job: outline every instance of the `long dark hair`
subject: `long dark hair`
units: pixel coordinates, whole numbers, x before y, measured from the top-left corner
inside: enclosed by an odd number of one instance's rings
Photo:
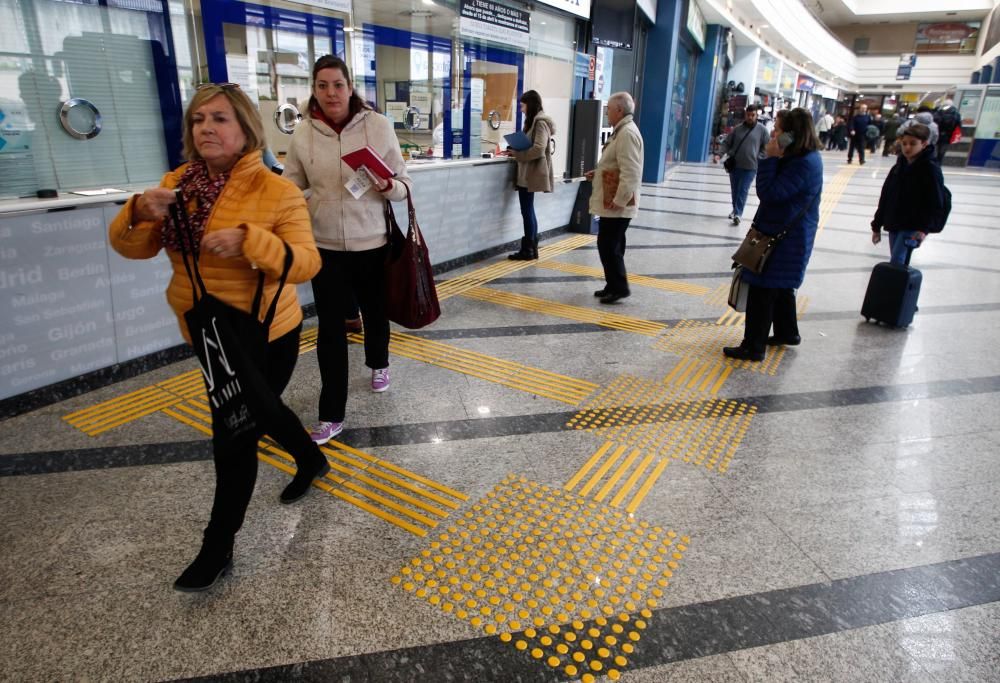
[[[811,113],[805,109],[800,107],[789,110],[781,119],[780,125],[783,132],[791,133],[793,140],[784,150],[783,157],[790,157],[801,156],[813,151],[821,149],[820,143],[813,123]]]
[[[340,70],[352,92],[349,103],[350,119],[361,111],[372,108],[358,94],[354,89],[348,67],[342,59],[333,55],[324,55],[316,61],[312,70],[312,84],[314,88],[319,72],[324,69],[333,68]],[[311,93],[308,105],[309,112],[320,109],[319,103]]]
[[[540,95],[534,90],[529,90],[522,94],[518,102],[526,104],[526,117],[524,123],[523,130],[530,130],[538,113],[542,112],[542,101]]]

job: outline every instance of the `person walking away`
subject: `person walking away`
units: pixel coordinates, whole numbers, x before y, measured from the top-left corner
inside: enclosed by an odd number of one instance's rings
[[[930,132],[924,124],[915,124],[905,128],[900,137],[901,154],[884,182],[877,209],[871,224],[873,245],[880,242],[882,228],[888,232],[891,264],[905,265],[907,253],[911,247],[906,242],[920,246],[928,234],[942,232],[950,203],[944,184],[942,172],[933,147],[929,144]]]
[[[943,103],[933,115],[934,121],[938,127],[939,133],[939,139],[935,146],[937,159],[939,164],[943,164],[946,152],[951,143],[951,139],[956,129],[960,128],[961,124],[961,116],[951,99],[945,99]]]
[[[847,124],[843,116],[837,116],[834,125],[831,129],[830,142],[828,149],[843,151],[848,148]]]
[[[594,292],[602,304],[612,304],[630,295],[624,258],[626,247],[626,231],[632,218],[638,214],[643,165],[643,139],[634,119],[635,105],[632,96],[626,92],[617,92],[610,96],[607,107],[608,119],[614,130],[604,147],[596,169],[586,172],[586,179],[594,181],[589,211],[599,219],[598,250],[606,281],[605,287]]]
[[[193,343],[184,316],[194,305],[194,293],[182,252],[192,246],[207,292],[233,307],[250,313],[261,271],[266,275],[261,308],[266,311],[275,297],[288,249],[292,256],[287,285],[306,282],[319,270],[320,263],[303,194],[294,184],[272,172],[261,161],[266,138],[258,109],[235,84],[204,84],[198,87],[183,117],[183,150],[188,162],[163,176],[160,186],[133,196],[109,225],[109,242],[116,252],[129,259],[149,259],[166,250],[174,273],[165,293],[187,343]],[[282,288],[268,336],[264,375],[279,404],[276,416],[227,442],[213,439],[215,482],[214,500],[199,553],[173,584],[176,590],[190,592],[210,589],[232,566],[235,538],[242,525],[255,485],[258,465],[257,444],[264,432],[272,436],[294,459],[298,471],[279,497],[282,503],[293,503],[308,493],[314,480],[322,477],[331,469],[325,457],[309,438],[296,414],[279,400],[292,375],[299,352],[302,312],[294,285]],[[179,190],[190,213],[190,232],[167,216],[174,201]],[[224,431],[213,424],[214,433]]]
[[[726,155],[733,162],[729,170],[732,210],[728,217],[734,226],[739,225],[742,217],[750,187],[756,175],[759,161],[763,156],[764,150],[769,138],[769,134],[765,126],[758,122],[758,106],[750,105],[745,110],[743,123],[735,127],[722,144],[718,153],[713,156],[713,163],[718,163],[722,155]]]
[[[507,257],[512,260],[534,260],[538,258],[538,226],[534,208],[534,192],[553,192],[554,174],[550,141],[555,133],[555,121],[544,112],[540,95],[535,90],[528,90],[519,99],[521,111],[525,116],[523,127],[525,135],[532,140],[532,146],[526,150],[519,151],[508,149],[503,154],[517,160],[517,169],[516,186],[523,223],[524,231],[520,250]]]
[[[411,183],[391,121],[375,111],[354,91],[347,65],[338,57],[328,55],[318,58],[312,70],[312,93],[308,106],[308,117],[294,129],[286,159],[284,176],[301,188],[312,190],[308,200],[313,229],[323,266],[312,281],[318,324],[317,356],[321,381],[317,424],[311,429],[311,439],[321,445],[343,431],[348,393],[348,345],[344,321],[355,299],[363,316],[365,365],[371,369],[371,391],[385,392],[390,386],[388,349],[390,325],[386,315],[385,266],[388,251],[384,207],[386,200],[404,201]],[[341,159],[345,154],[370,146],[396,175],[387,180],[370,173],[371,187],[356,199],[345,186],[356,173]]]
[[[828,112],[824,112],[819,118],[816,125],[816,128],[822,147],[829,149],[830,133],[834,123],[834,119]]]
[[[742,277],[749,286],[743,339],[740,346],[723,348],[724,356],[738,360],[763,361],[767,345],[797,345],[801,341],[797,324],[795,290],[801,286],[810,257],[818,225],[823,179],[823,166],[819,151],[819,144],[809,111],[797,107],[777,121],[776,134],[767,144],[766,157],[760,164],[756,190],[761,203],[754,218],[754,226],[764,234],[775,235],[787,230],[786,236],[776,245],[764,271],[757,275],[744,270]],[[773,323],[774,335],[769,335]]]
[[[886,122],[883,130],[884,136],[884,142],[882,156],[886,157],[893,153],[896,146],[896,140],[901,121],[900,117],[898,113],[894,113]]]
[[[865,148],[868,143],[867,134],[868,127],[871,123],[872,119],[868,112],[867,104],[861,104],[859,108],[858,113],[853,116],[848,127],[848,134],[850,138],[850,146],[848,152],[847,164],[851,164],[855,150],[857,150],[860,165],[864,165],[865,161]]]

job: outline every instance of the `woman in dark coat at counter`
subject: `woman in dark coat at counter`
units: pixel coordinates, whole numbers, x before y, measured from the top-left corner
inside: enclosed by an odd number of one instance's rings
[[[726,357],[743,360],[763,361],[767,345],[796,345],[801,342],[797,324],[795,290],[802,284],[818,226],[820,198],[823,181],[823,167],[819,152],[820,144],[808,111],[797,107],[777,121],[773,135],[765,150],[767,157],[759,165],[756,185],[760,204],[754,219],[754,227],[771,236],[787,230],[786,236],[776,246],[762,274],[755,274],[744,270],[743,279],[749,284],[744,337],[740,346],[723,348]],[[769,336],[773,322],[774,336]]]

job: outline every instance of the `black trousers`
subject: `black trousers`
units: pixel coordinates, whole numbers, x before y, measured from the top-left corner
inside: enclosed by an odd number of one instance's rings
[[[348,388],[348,345],[344,323],[345,303],[352,297],[356,300],[364,320],[364,344],[366,365],[374,370],[388,367],[389,322],[386,316],[384,274],[387,245],[373,250],[345,252],[320,249],[322,264],[321,271],[311,280],[319,325],[317,351],[322,386],[320,394],[318,419],[322,421],[342,422],[345,416]]]
[[[766,288],[750,285],[748,293],[744,337],[742,345],[756,352],[766,351],[766,342],[773,323],[774,335],[785,339],[798,336],[795,290],[791,289]]]
[[[630,293],[624,259],[626,247],[626,231],[632,218],[620,218],[600,217],[599,222],[599,229],[597,243],[600,260],[604,270],[606,282],[606,292],[616,294],[626,294]]]
[[[866,138],[860,135],[856,134],[850,137],[850,144],[848,152],[848,162],[852,159],[855,150],[857,150],[860,163],[865,163]]]
[[[312,441],[296,414],[282,402],[279,419],[253,432],[245,434],[226,447],[213,442],[213,455],[216,474],[216,486],[210,520],[205,532],[205,542],[225,552],[231,549],[234,537],[241,527],[254,489],[258,469],[257,444],[263,434],[268,434],[293,456],[297,466],[311,465],[324,456]],[[299,341],[301,329],[301,324],[294,330],[271,342],[268,347],[265,373],[269,386],[279,397],[291,378],[299,353]]]

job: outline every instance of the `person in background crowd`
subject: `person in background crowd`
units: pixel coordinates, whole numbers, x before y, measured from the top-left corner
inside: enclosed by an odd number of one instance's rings
[[[927,126],[918,123],[908,127],[900,133],[901,152],[894,167],[890,171],[883,185],[877,209],[871,224],[873,245],[881,242],[881,231],[884,227],[889,234],[890,262],[900,265],[905,265],[907,252],[912,247],[906,242],[920,246],[929,233],[942,232],[947,215],[943,175],[933,147],[929,145],[930,132]]]
[[[317,352],[321,381],[317,425],[310,431],[313,442],[324,444],[343,430],[348,392],[348,352],[344,318],[351,315],[352,299],[358,303],[364,322],[365,364],[372,370],[371,391],[384,392],[390,387],[388,350],[390,325],[386,316],[384,279],[387,250],[386,224],[383,211],[386,200],[404,201],[411,183],[391,121],[375,111],[354,91],[348,68],[340,58],[326,54],[315,62],[312,73],[313,83],[307,118],[294,129],[285,163],[284,176],[303,189],[311,190],[308,200],[313,229],[323,265],[312,282],[319,329]],[[369,173],[372,187],[356,198],[344,186],[355,173],[341,160],[344,154],[370,146],[396,175],[388,180]]]
[[[266,310],[275,295],[288,247],[293,255],[288,284],[307,282],[319,269],[320,263],[303,194],[289,181],[271,172],[261,161],[266,138],[259,114],[251,100],[235,84],[206,84],[199,87],[184,115],[183,149],[188,162],[163,177],[160,187],[133,196],[109,225],[110,245],[125,258],[148,260],[165,248],[174,272],[166,293],[187,343],[192,341],[183,314],[193,307],[193,294],[182,256],[183,227],[166,217],[179,189],[189,209],[195,256],[208,292],[229,305],[249,313],[261,270],[266,276],[262,306]],[[293,456],[298,470],[279,498],[284,503],[292,503],[307,494],[313,481],[331,470],[326,458],[309,439],[295,412],[281,404],[280,416],[272,423],[246,433],[227,446],[212,442],[216,481],[211,514],[198,555],[175,581],[174,588],[185,593],[210,589],[231,567],[235,537],[242,525],[255,486],[258,462],[256,444],[265,431]],[[265,373],[270,388],[279,397],[291,377],[298,356],[302,314],[294,286],[283,288],[270,330]]]
[[[876,152],[884,134],[885,121],[882,116],[881,112],[877,111],[873,114],[871,125],[874,125],[877,130],[877,136],[870,142],[869,151],[873,154]]]
[[[897,137],[901,136],[906,129],[915,124],[921,124],[927,127],[929,131],[928,145],[936,147],[939,140],[939,129],[933,118],[932,110],[929,106],[921,105],[918,109],[917,113],[913,117],[902,123],[897,133]]]
[[[536,91],[530,90],[521,95],[520,101],[521,112],[525,115],[522,131],[532,140],[532,147],[521,151],[509,149],[502,153],[516,160],[517,164],[516,186],[523,223],[524,233],[519,251],[507,256],[512,260],[534,260],[538,258],[538,226],[534,208],[534,192],[553,192],[554,176],[550,141],[555,133],[555,121],[543,111],[541,96]]]
[[[933,114],[934,123],[938,126],[939,133],[939,137],[935,146],[938,163],[943,163],[946,152],[951,143],[951,139],[956,129],[960,128],[961,124],[961,116],[951,99],[945,99],[941,105]]]
[[[868,109],[867,105],[862,103],[859,108],[857,113],[852,117],[848,129],[848,134],[850,138],[850,146],[848,152],[847,163],[851,165],[855,149],[859,157],[859,163],[864,166],[865,160],[865,151],[867,143],[867,130],[873,118],[868,114]]]
[[[884,143],[882,156],[887,157],[892,153],[896,146],[896,140],[899,128],[901,124],[901,119],[898,113],[894,113],[886,122],[883,130],[884,136]]]
[[[750,187],[756,175],[759,161],[762,157],[769,138],[767,128],[758,122],[758,106],[750,105],[745,110],[743,123],[735,127],[722,144],[717,154],[713,155],[713,163],[718,163],[722,155],[727,155],[734,160],[735,166],[729,174],[731,189],[732,210],[728,217],[734,226],[739,225],[746,202]]]
[[[626,244],[625,234],[631,220],[638,212],[643,165],[643,139],[634,120],[635,105],[632,96],[626,92],[618,92],[611,95],[607,105],[608,119],[614,130],[604,148],[596,169],[589,171],[585,174],[588,180],[595,180],[589,206],[591,214],[599,217],[598,249],[606,280],[605,287],[594,292],[602,304],[612,304],[630,295],[624,259]]]
[[[823,148],[829,149],[830,137],[830,132],[834,124],[834,119],[829,112],[823,112],[818,119],[816,126],[816,129]]]
[[[847,149],[848,145],[848,134],[846,120],[841,116],[837,116],[830,133],[830,139],[828,149],[843,151]]]
[[[801,341],[797,324],[795,290],[802,284],[817,230],[823,178],[823,166],[819,152],[820,146],[809,111],[797,107],[776,122],[775,134],[766,146],[766,157],[760,164],[757,183],[757,193],[761,203],[754,218],[755,228],[771,236],[787,230],[786,235],[775,247],[764,271],[760,275],[744,271],[743,278],[749,286],[743,340],[739,346],[723,348],[724,355],[733,359],[759,361],[764,359],[767,345],[797,345]],[[769,336],[773,322],[774,334]]]

